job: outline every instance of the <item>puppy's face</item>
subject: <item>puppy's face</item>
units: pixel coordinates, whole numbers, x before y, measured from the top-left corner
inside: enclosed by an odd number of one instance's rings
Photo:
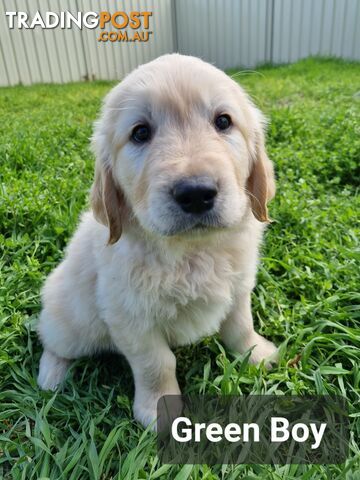
[[[96,127],[94,143],[98,163],[97,174],[102,180],[95,180],[93,195],[94,214],[104,223],[119,222],[113,229],[115,240],[118,235],[115,230],[121,228],[121,220],[116,219],[116,210],[122,211],[124,201],[144,230],[161,235],[185,235],[201,230],[214,231],[238,225],[250,204],[256,217],[263,221],[267,219],[266,202],[273,192],[273,182],[271,164],[264,151],[261,115],[238,85],[218,69],[198,59],[177,55],[167,55],[137,69],[109,93],[104,106],[102,116]]]

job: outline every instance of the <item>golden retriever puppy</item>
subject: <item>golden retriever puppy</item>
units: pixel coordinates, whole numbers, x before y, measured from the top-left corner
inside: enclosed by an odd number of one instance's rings
[[[171,347],[195,342],[218,331],[228,348],[242,353],[253,347],[250,361],[257,362],[277,355],[275,346],[254,331],[250,299],[255,282],[259,244],[268,219],[267,203],[275,193],[273,167],[264,150],[264,118],[238,84],[217,68],[195,57],[173,54],[163,56],[136,69],[109,93],[105,100],[93,137],[93,146],[96,157],[95,178],[91,194],[92,211],[85,213],[61,263],[48,278],[43,289],[43,307],[38,328],[44,350],[40,363],[38,382],[42,389],[55,389],[62,381],[71,360],[105,350],[117,351],[125,355],[133,372],[135,383],[134,415],[145,427],[156,418],[157,401],[163,394],[180,394],[175,372],[176,360]]]

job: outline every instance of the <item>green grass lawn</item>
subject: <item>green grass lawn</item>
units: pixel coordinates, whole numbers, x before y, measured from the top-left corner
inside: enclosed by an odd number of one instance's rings
[[[184,393],[260,394],[339,394],[348,398],[352,424],[352,436],[349,458],[345,465],[311,466],[172,466],[159,464],[153,434],[142,429],[132,418],[133,382],[124,358],[113,355],[77,361],[71,369],[63,392],[55,394],[39,391],[36,380],[41,347],[34,330],[40,308],[39,291],[46,276],[60,261],[65,247],[76,226],[79,214],[86,206],[93,173],[93,158],[89,151],[89,136],[102,99],[114,83],[88,83],[54,86],[0,88],[0,461],[0,478],[11,479],[178,479],[293,479],[358,479],[360,467],[359,435],[360,431],[360,341],[358,296],[359,274],[358,236],[360,144],[360,65],[327,60],[308,60],[286,67],[264,68],[252,73],[241,72],[235,77],[249,92],[269,118],[268,151],[276,166],[278,190],[269,210],[274,221],[267,231],[253,304],[256,328],[282,346],[280,365],[270,371],[238,361],[214,338],[209,338],[191,347],[177,349],[179,382]],[[298,355],[299,362],[287,364]]]

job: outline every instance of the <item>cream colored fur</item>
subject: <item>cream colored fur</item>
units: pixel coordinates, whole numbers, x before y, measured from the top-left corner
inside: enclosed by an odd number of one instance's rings
[[[132,369],[135,381],[134,415],[144,426],[155,420],[157,399],[162,395],[180,393],[175,373],[176,359],[170,347],[192,343],[219,331],[225,343],[234,350],[242,353],[253,347],[251,359],[255,363],[276,355],[276,347],[254,331],[249,297],[255,284],[259,247],[267,217],[266,203],[275,193],[272,165],[265,153],[262,116],[239,86],[221,71],[198,59],[175,54],[164,56],[137,69],[108,94],[95,129],[93,143],[96,156],[96,171],[92,194],[92,211],[85,213],[68,247],[64,260],[47,279],[43,291],[43,306],[38,329],[44,347],[38,381],[43,389],[55,389],[63,380],[70,360],[105,350],[114,350],[125,355]],[[168,191],[175,180],[193,175],[205,175],[216,180],[219,190],[215,206],[216,220],[209,218],[200,230],[192,217],[177,210]],[[129,139],[133,126],[145,121],[152,125],[153,136],[147,144],[137,145]],[[217,131],[213,124],[214,115],[228,113],[234,125],[225,133]]]

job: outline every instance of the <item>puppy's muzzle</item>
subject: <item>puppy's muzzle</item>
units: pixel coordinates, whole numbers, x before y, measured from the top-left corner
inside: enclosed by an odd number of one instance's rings
[[[174,185],[171,193],[175,201],[181,208],[184,212],[194,214],[202,214],[213,209],[218,190],[216,184],[211,178],[205,177],[191,177],[179,180]]]

